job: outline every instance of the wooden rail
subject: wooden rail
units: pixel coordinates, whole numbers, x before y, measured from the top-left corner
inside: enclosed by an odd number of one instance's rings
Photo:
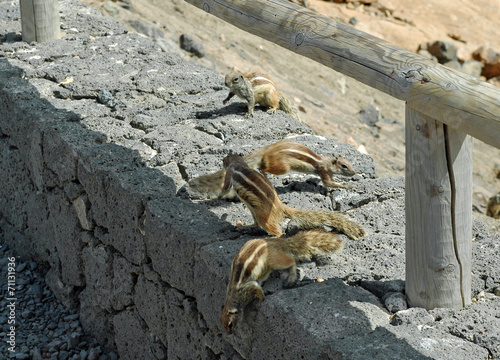
[[[186,0],[187,2],[244,30],[318,62],[406,102],[406,294],[411,305],[430,309],[436,307],[461,308],[471,303],[472,177],[472,140],[468,134],[500,149],[500,89],[472,77],[444,67],[407,50],[283,0]]]
[[[57,0],[20,0],[22,32],[23,41],[28,42],[42,42],[60,38],[59,8]]]

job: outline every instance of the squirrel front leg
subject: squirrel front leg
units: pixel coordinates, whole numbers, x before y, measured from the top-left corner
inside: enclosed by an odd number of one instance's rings
[[[230,91],[227,97],[223,100],[223,103],[224,105],[236,94],[234,93],[231,91]]]
[[[255,105],[255,100],[252,92],[252,96],[250,96],[246,99],[248,103],[247,104],[248,111],[246,115],[245,114],[245,118],[248,118],[253,116],[253,112]]]
[[[333,188],[352,188],[352,186],[342,184],[338,183],[333,180],[332,171],[324,164],[318,164],[316,171],[320,177],[323,183],[326,187]]]

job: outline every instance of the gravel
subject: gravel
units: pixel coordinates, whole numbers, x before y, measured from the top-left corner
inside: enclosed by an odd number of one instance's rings
[[[67,308],[58,301],[45,283],[45,275],[48,269],[34,261],[23,261],[15,255],[5,242],[4,237],[0,231],[0,263],[3,279],[1,283],[0,320],[0,336],[3,340],[0,344],[0,359],[30,359],[37,360],[46,359],[63,360],[118,359],[116,352],[111,349],[105,349],[100,346],[96,339],[84,333],[79,319],[79,315],[76,308]],[[12,263],[15,263],[15,271],[12,271]],[[7,277],[12,274],[16,279]],[[15,262],[10,261],[15,257]]]

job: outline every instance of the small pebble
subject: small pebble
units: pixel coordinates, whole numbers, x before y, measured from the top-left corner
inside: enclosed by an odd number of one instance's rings
[[[25,353],[18,353],[15,355],[15,359],[17,360],[21,360],[30,359],[30,355]]]
[[[392,313],[395,313],[402,310],[406,310],[408,307],[405,295],[401,293],[397,292],[392,292],[394,293],[389,293],[385,300],[385,305],[388,310]]]
[[[27,263],[20,263],[17,267],[16,269],[17,273],[23,272],[26,268],[27,267]]]

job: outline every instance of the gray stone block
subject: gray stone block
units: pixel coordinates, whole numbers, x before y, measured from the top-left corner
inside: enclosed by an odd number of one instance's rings
[[[420,326],[431,324],[435,321],[434,316],[429,313],[429,312],[422,308],[410,308],[410,309],[399,311],[392,316],[390,323],[393,325],[398,326],[404,324],[411,324],[415,325]]]
[[[46,195],[49,213],[49,221],[52,225],[54,238],[48,240],[54,243],[60,265],[62,264],[60,269],[63,282],[68,285],[81,286],[85,283],[83,276],[82,251],[84,244],[81,242],[79,234],[82,231],[75,211],[72,205],[67,201],[65,193],[61,189],[57,188]]]
[[[135,289],[133,300],[137,307],[137,312],[147,325],[150,330],[160,339],[165,346],[168,346],[168,340],[167,331],[170,326],[175,326],[174,324],[168,322],[167,314],[168,314],[172,305],[168,304],[166,297],[168,287],[156,282],[148,281],[144,275],[139,275]]]
[[[113,263],[113,298],[112,304],[114,310],[122,310],[127,307],[133,305],[134,287],[137,282],[138,275],[140,272],[140,267],[133,265],[123,257],[116,254],[114,254]]]
[[[53,130],[44,132],[43,137],[42,151],[43,155],[43,161],[46,167],[52,171],[58,177],[58,185],[61,186],[69,182],[76,180],[77,170],[77,156],[76,151],[72,148],[68,142],[61,138],[61,129],[58,129],[59,133],[58,133]]]
[[[95,307],[99,307],[108,311],[113,310],[113,257],[111,249],[101,244],[96,246],[86,246],[82,252],[82,258],[84,265],[84,270],[86,282],[85,292],[87,295],[86,300],[89,306]]]
[[[142,264],[145,260],[145,251],[143,235],[140,230],[143,226],[143,218],[144,211],[143,198],[148,195],[135,192],[124,192],[124,188],[128,187],[127,181],[131,174],[127,174],[120,179],[107,177],[103,172],[95,172],[90,168],[80,163],[79,170],[79,178],[88,196],[93,217],[96,224],[108,230],[109,235],[100,240],[109,245],[113,246],[130,261],[135,264]]]
[[[197,249],[207,244],[215,242],[224,237],[224,232],[228,231],[228,224],[223,221],[202,207],[182,199],[172,198],[170,199],[158,199],[149,201],[146,208],[145,232],[146,244],[148,255],[151,259],[153,269],[160,274],[161,279],[177,289],[181,289],[188,295],[192,296],[197,286],[195,281],[193,269],[194,259]]]
[[[465,310],[454,312],[441,313],[440,320],[432,325],[440,330],[449,332],[457,337],[478,345],[488,350],[492,357],[496,358],[500,357],[500,317],[491,315],[497,313],[500,305],[500,297],[497,297],[492,300],[483,300],[471,305]]]
[[[147,326],[137,313],[137,310],[126,310],[121,312],[113,317],[113,324],[116,334],[116,343],[117,349],[120,355],[120,359],[141,360],[158,360],[167,359],[166,352],[166,348],[154,341]]]
[[[39,193],[29,195],[27,203],[26,213],[27,215],[27,226],[26,233],[32,241],[34,250],[38,258],[52,266],[57,266],[58,262],[58,256],[55,242],[53,240],[55,237],[52,221],[47,219],[49,211],[46,196]]]
[[[61,276],[57,267],[52,267],[45,276],[45,281],[55,296],[64,306],[69,307],[75,307],[77,303],[77,293],[75,287],[71,285],[67,285],[62,282]]]
[[[167,322],[168,320],[167,334],[170,344],[183,343],[185,339],[189,339],[191,346],[187,347],[171,346],[168,347],[168,358],[189,359],[187,358],[212,359],[216,359],[217,356],[211,346],[212,341],[205,341],[208,339],[212,340],[208,333],[204,320],[197,310],[197,304],[194,298],[190,297],[186,297],[174,289],[170,289],[167,293],[167,299],[169,306],[167,313]],[[178,326],[178,324],[183,324],[183,326]]]
[[[94,298],[95,294],[88,286],[86,289],[81,292],[79,296],[80,302],[80,321],[85,332],[88,333],[93,334],[102,346],[109,348],[116,348],[115,339],[115,330],[113,326],[113,318],[112,314],[106,311],[101,307],[97,305]],[[138,337],[142,335],[139,331],[136,335]]]

